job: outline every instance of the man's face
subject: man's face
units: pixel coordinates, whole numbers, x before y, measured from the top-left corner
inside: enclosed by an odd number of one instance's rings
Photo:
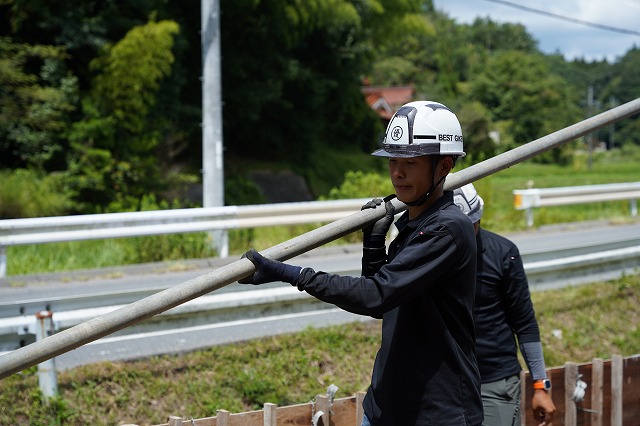
[[[421,157],[403,158],[396,158],[390,157],[388,163],[390,178],[395,189],[395,193],[398,199],[403,202],[412,202],[417,200],[422,196],[430,189],[433,177],[431,156],[419,156]]]

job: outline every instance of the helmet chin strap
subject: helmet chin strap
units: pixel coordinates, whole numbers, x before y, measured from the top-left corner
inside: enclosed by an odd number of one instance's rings
[[[433,192],[442,182],[445,178],[447,176],[443,176],[435,185],[433,183],[432,185],[428,191],[423,196],[416,200],[411,202],[404,202],[405,205],[410,206],[420,206],[424,204],[431,196]]]
[[[436,168],[439,158],[435,156],[432,159],[432,171],[433,169],[432,178],[432,184],[428,191],[422,196],[416,200],[411,202],[404,202],[405,205],[410,206],[420,206],[424,204],[432,195],[433,191],[441,184],[446,177],[446,175],[441,178],[438,182],[434,184],[433,182],[435,179],[436,172]]]

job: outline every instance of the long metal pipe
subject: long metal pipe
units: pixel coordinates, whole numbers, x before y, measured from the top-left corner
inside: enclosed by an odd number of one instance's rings
[[[174,307],[232,283],[254,272],[253,264],[248,259],[240,259],[225,266],[155,294],[11,352],[0,357],[0,379],[30,367],[168,310]],[[569,141],[585,135],[610,124],[640,112],[640,98],[632,101],[546,136],[450,175],[445,184],[445,189],[454,189],[502,170]],[[338,220],[267,249],[262,252],[267,257],[284,261],[353,232],[384,216],[384,209],[367,209]],[[394,200],[394,205],[399,212],[407,208],[401,202]]]

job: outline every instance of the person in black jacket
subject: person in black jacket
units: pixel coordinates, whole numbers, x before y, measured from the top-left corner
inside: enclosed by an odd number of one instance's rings
[[[518,360],[517,351],[518,343],[534,383],[534,393],[531,404],[534,417],[542,425],[547,425],[552,421],[555,411],[555,406],[548,393],[551,385],[547,377],[539,329],[530,295],[527,278],[517,246],[510,240],[479,227],[485,203],[471,183],[454,191],[454,203],[470,218],[476,232],[477,252],[477,277],[474,316],[476,332],[476,348],[482,385],[481,389],[485,419],[483,424],[487,426],[508,426],[521,424],[519,411],[521,398],[520,373],[522,369]]]
[[[375,360],[371,382],[363,403],[365,426],[480,425],[483,419],[479,373],[476,360],[473,315],[476,263],[476,248],[473,228],[467,217],[453,203],[453,192],[443,190],[443,183],[458,157],[464,155],[462,132],[456,116],[445,105],[430,101],[416,101],[402,106],[391,119],[381,148],[372,154],[388,158],[389,173],[398,199],[407,205],[407,211],[396,221],[397,235],[386,251],[385,237],[394,219],[395,209],[389,198],[371,200],[362,209],[385,205],[385,216],[363,230],[362,277],[353,277],[327,273],[267,259],[253,249],[243,255],[254,263],[256,272],[239,282],[250,284],[278,281],[288,282],[315,297],[350,312],[382,319],[382,341]]]

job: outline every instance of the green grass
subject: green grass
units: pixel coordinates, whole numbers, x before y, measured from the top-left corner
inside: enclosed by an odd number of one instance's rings
[[[0,424],[59,425],[117,425],[130,422],[142,425],[164,423],[169,415],[178,415],[188,419],[212,416],[220,409],[239,412],[261,409],[264,403],[271,402],[281,406],[305,403],[325,392],[330,383],[336,384],[340,389],[336,397],[345,397],[367,388],[375,354],[379,345],[380,321],[314,329],[309,328],[302,332],[216,347],[186,354],[161,356],[130,362],[102,362],[73,369],[58,375],[59,396],[47,405],[41,401],[35,367],[0,380]],[[640,298],[640,274],[608,282],[533,293],[532,298],[539,322],[547,368],[563,366],[568,361],[580,363],[589,362],[596,357],[610,360],[612,353],[627,356],[640,352],[640,314],[637,308]]]
[[[146,237],[96,240],[33,245],[15,246],[8,247],[7,252],[8,263],[7,276],[99,268],[104,267],[170,260],[174,260],[209,257],[215,254],[207,233],[191,233]]]
[[[640,178],[638,170],[639,153],[632,152],[627,154],[621,153],[601,154],[594,159],[591,169],[589,169],[586,154],[576,154],[573,164],[565,166],[537,164],[531,161],[521,163],[475,182],[476,188],[485,201],[485,211],[483,217],[483,227],[502,233],[527,230],[525,211],[514,210],[512,190],[516,189],[562,187],[624,182],[637,182]],[[535,227],[553,224],[597,220],[607,220],[615,222],[624,222],[630,219],[630,201],[609,202],[538,208],[533,210],[534,222]]]

